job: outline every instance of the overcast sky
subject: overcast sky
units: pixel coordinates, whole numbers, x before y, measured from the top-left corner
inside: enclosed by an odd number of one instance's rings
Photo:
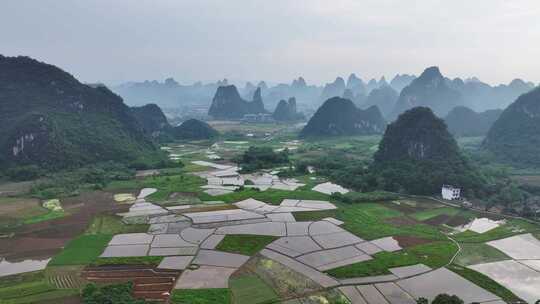
[[[300,74],[309,83],[329,82],[339,75],[346,76],[353,71],[363,79],[384,76],[390,78],[397,73],[420,74],[425,67],[437,64],[445,76],[462,78],[476,76],[489,83],[509,82],[512,78],[522,78],[536,83],[540,82],[540,0],[251,0],[55,0],[2,0],[0,4],[0,53],[7,55],[27,55],[63,68],[83,81],[113,83],[132,80],[161,79],[171,76],[183,83],[191,83],[197,80],[210,81],[225,78],[237,81],[262,79],[272,82],[289,82]]]

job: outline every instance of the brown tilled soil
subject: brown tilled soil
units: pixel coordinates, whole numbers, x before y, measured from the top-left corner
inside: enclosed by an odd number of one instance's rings
[[[441,214],[431,218],[424,221],[423,222],[423,223],[431,225],[437,226],[445,224],[450,221],[453,217],[445,214]]]
[[[0,256],[4,257],[10,262],[18,261],[29,258],[47,258],[52,256],[59,252],[60,250],[69,240],[68,238],[52,238],[17,237],[9,239],[0,239]]]
[[[33,252],[45,250],[56,251],[60,250],[68,241],[83,233],[90,223],[93,217],[99,214],[112,214],[127,211],[129,206],[115,203],[111,193],[100,191],[95,191],[82,194],[76,197],[62,199],[62,205],[68,214],[64,217],[34,224],[26,225],[20,228],[15,234],[13,238],[0,239],[0,255],[5,256],[14,256],[18,257],[32,255]]]
[[[404,216],[400,217],[398,217],[388,218],[384,220],[385,222],[397,227],[404,226],[409,226],[418,224],[419,222],[411,218]]]
[[[168,301],[171,290],[174,288],[176,280],[182,271],[160,270],[151,266],[127,265],[119,265],[117,266],[86,267],[83,271],[81,276],[86,280],[98,283],[121,283],[130,281],[134,283],[133,295],[138,298],[156,301]]]
[[[178,213],[185,213],[200,212],[219,211],[224,210],[239,209],[235,205],[229,204],[225,205],[209,205],[193,206],[192,208],[179,210],[180,212]]]
[[[393,238],[397,240],[399,244],[402,248],[406,248],[414,246],[434,242],[431,240],[429,240],[416,237],[408,236],[394,236]]]
[[[454,216],[449,220],[446,223],[448,226],[455,227],[461,226],[469,223],[471,221],[465,217],[457,215],[455,216]]]

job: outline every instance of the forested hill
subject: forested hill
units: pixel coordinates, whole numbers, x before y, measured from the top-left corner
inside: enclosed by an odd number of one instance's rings
[[[180,125],[173,128],[172,132],[173,136],[177,139],[186,140],[200,140],[211,139],[219,136],[219,132],[213,128],[205,122],[199,120],[193,119],[189,119]]]
[[[350,135],[362,135],[381,134],[386,126],[386,123],[379,110],[376,106],[371,107],[365,110],[358,109],[351,100],[338,97],[334,97],[329,99],[320,107],[309,121],[300,134],[301,137],[335,136]]]
[[[438,193],[443,184],[451,184],[473,190],[481,188],[483,184],[482,177],[471,167],[466,159],[461,153],[455,140],[449,132],[443,120],[435,116],[433,112],[427,107],[416,107],[401,114],[396,121],[388,125],[378,150],[374,156],[374,162],[370,170],[372,176],[371,183],[390,191],[402,191],[414,194],[431,194]]]
[[[78,166],[99,161],[110,160],[132,163],[161,161],[163,156],[143,130],[121,98],[103,86],[92,87],[81,83],[71,75],[52,65],[46,64],[27,57],[8,57],[0,56],[0,166],[4,167],[25,164],[34,164],[47,168],[60,168]]]
[[[253,114],[266,113],[262,99],[261,93],[261,89],[257,88],[254,93],[252,101],[247,101],[243,99],[238,92],[237,88],[233,85],[223,86],[218,88],[212,101],[208,114],[209,115],[216,119],[240,119],[246,114]]]
[[[540,167],[540,87],[537,88],[528,93],[521,95],[516,101],[506,108],[499,118],[492,126],[482,146],[492,152],[499,160],[523,166],[529,166]]]
[[[131,111],[137,120],[142,126],[145,131],[150,134],[152,138],[158,139],[163,137],[167,137],[168,134],[172,128],[163,112],[159,106],[155,104],[148,104],[143,106],[137,107],[131,107]]]

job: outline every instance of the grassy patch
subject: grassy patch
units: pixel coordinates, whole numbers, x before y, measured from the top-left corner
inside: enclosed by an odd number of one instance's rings
[[[227,235],[219,244],[216,249],[222,251],[236,253],[251,256],[255,254],[261,250],[267,245],[272,242],[278,238],[271,236],[247,235]]]
[[[255,275],[247,275],[231,279],[230,284],[231,292],[232,290],[233,302],[236,304],[246,304],[269,303],[274,303],[278,298],[278,297],[274,290],[263,281],[259,277]]]
[[[457,250],[457,246],[452,242],[447,241],[445,242],[437,242],[415,246],[398,252],[381,252],[374,255],[374,259],[330,270],[327,273],[337,278],[345,278],[369,276],[389,274],[389,268],[412,265],[421,263],[433,268],[437,268],[446,265],[450,260]]]
[[[502,298],[505,302],[512,303],[522,300],[514,294],[512,292],[488,277],[480,273],[468,268],[463,267],[456,265],[449,265],[448,269],[458,274],[466,279],[487,290]]]
[[[70,241],[66,246],[63,251],[54,257],[49,263],[49,265],[57,266],[66,265],[82,265],[91,263],[97,259],[112,238],[112,235],[100,234],[94,235],[83,235]]]
[[[374,255],[372,260],[367,261],[333,269],[326,272],[335,278],[344,278],[359,277],[390,274],[388,269],[395,267],[413,265],[417,263],[417,259],[413,256],[407,254],[403,252],[393,253],[385,252],[381,252]]]
[[[338,211],[334,210],[323,210],[321,211],[310,211],[294,212],[293,215],[296,221],[316,221],[321,220],[328,217],[335,217]]]
[[[44,278],[43,272],[34,272],[3,278],[0,282],[0,303],[5,304],[40,303],[46,300],[58,299],[73,295],[78,294],[78,290],[58,290],[53,286],[47,283]]]
[[[410,216],[419,221],[424,221],[435,217],[441,215],[446,215],[451,216],[455,215],[460,212],[460,209],[455,208],[451,207],[441,207],[443,208],[438,208],[417,212],[410,215]]]
[[[79,290],[71,289],[55,289],[47,291],[33,294],[14,298],[8,299],[0,303],[5,304],[33,304],[42,303],[45,301],[53,301],[57,303],[62,303],[62,299],[69,297],[74,296],[79,294]]]
[[[227,289],[184,289],[182,290],[175,290],[173,291],[170,299],[172,304],[213,304],[218,303],[223,304],[227,304],[231,303],[230,298],[230,291]]]
[[[456,258],[455,263],[459,265],[465,266],[483,263],[494,262],[509,259],[509,257],[502,252],[495,248],[490,246],[483,243],[464,243],[460,245],[462,249]]]
[[[161,256],[145,256],[143,257],[109,257],[103,258],[99,257],[91,263],[93,266],[112,265],[158,265],[162,261],[163,257]]]
[[[123,223],[119,217],[110,215],[104,215],[95,217],[86,232],[86,234],[107,234],[112,235],[124,233],[130,233],[147,232],[149,225],[143,224],[137,224],[127,225]]]
[[[387,208],[383,203],[363,203],[361,204],[337,204],[339,209],[336,212],[336,218],[345,222],[343,228],[364,239],[370,240],[388,236],[404,235],[413,236],[426,239],[435,240],[444,240],[447,238],[436,227],[425,224],[412,225],[397,227],[389,223],[385,222],[385,219],[402,216],[406,216],[394,209]]]
[[[4,288],[9,287],[20,284],[30,282],[37,281],[41,280],[45,278],[44,273],[43,271],[37,271],[33,272],[23,273],[19,274],[2,277],[0,277],[0,288]]]
[[[31,295],[43,293],[54,290],[55,288],[51,286],[44,281],[38,280],[40,281],[27,282],[23,283],[13,286],[2,288],[0,290],[0,299],[11,299],[15,298],[24,297]]]
[[[63,211],[48,211],[47,213],[29,218],[26,219],[22,222],[25,224],[32,224],[36,223],[50,220],[58,218],[60,218],[66,215],[67,214]]]

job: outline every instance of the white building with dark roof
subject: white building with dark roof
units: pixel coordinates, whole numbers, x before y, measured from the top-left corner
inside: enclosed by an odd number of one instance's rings
[[[443,185],[442,187],[441,194],[443,199],[448,200],[456,200],[460,199],[461,188],[457,188],[451,185]]]

